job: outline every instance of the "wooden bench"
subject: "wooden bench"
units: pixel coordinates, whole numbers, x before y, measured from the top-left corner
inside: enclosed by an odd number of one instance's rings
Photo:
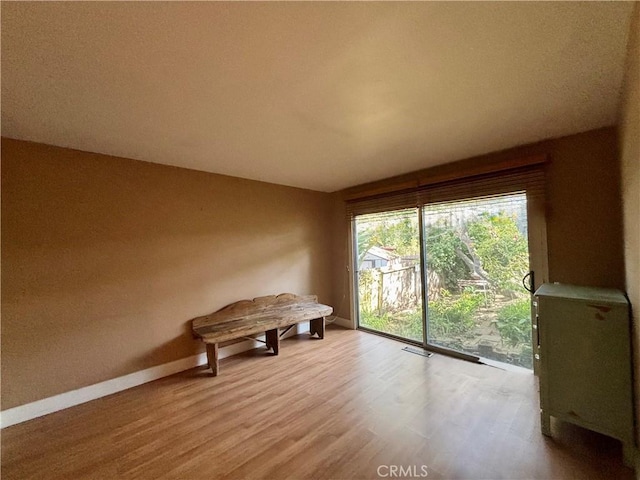
[[[457,284],[461,288],[470,287],[475,290],[479,287],[486,296],[488,288],[490,284],[487,280],[477,279],[475,280],[458,280]]]
[[[219,343],[265,332],[267,349],[273,349],[273,354],[278,355],[280,338],[296,324],[305,321],[310,321],[310,335],[317,334],[321,340],[324,336],[325,317],[332,313],[332,307],[318,303],[315,295],[300,296],[288,293],[259,297],[252,300],[242,300],[229,305],[211,314],[193,319],[192,328],[194,334],[205,342],[208,361],[215,377],[219,373],[218,357]],[[279,332],[279,328],[286,328],[283,332]]]

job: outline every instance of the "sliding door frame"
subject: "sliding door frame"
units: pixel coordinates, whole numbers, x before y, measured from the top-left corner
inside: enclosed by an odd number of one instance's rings
[[[360,326],[359,292],[358,287],[359,278],[356,215],[352,216],[349,224],[351,244],[350,264],[353,272],[351,279],[352,316],[355,328],[422,347],[423,349],[478,363],[482,362],[480,357],[428,343],[428,286],[427,255],[425,243],[424,220],[424,208],[426,204],[421,204],[416,208],[419,216],[419,236],[421,277],[422,311],[422,326],[423,338],[421,342]],[[535,272],[532,286],[534,291],[543,283],[548,282],[548,261],[545,206],[544,198],[533,194],[525,188],[527,207],[527,218],[529,265],[531,271]],[[533,371],[537,376],[539,364],[539,351],[536,315],[536,306],[532,295],[531,310]],[[516,193],[522,189],[509,193]]]
[[[527,215],[530,271],[534,272],[531,288],[531,315],[533,367],[533,371],[535,375],[539,375],[540,371],[540,352],[539,335],[537,319],[537,304],[533,293],[544,283],[549,283],[548,256],[546,214],[546,203],[544,198],[536,195],[531,195],[527,191]]]
[[[376,330],[360,325],[359,285],[359,272],[358,258],[359,254],[358,249],[356,220],[357,214],[350,219],[349,225],[351,242],[350,241],[351,248],[350,263],[353,273],[351,276],[352,281],[350,283],[352,303],[352,317],[354,321],[355,328],[361,330],[379,335],[406,343],[424,348],[426,337],[424,326],[426,320],[424,306],[424,298],[422,302],[422,308],[423,340],[419,341],[382,331]],[[420,266],[422,275],[424,266],[422,262],[423,254],[422,246],[420,243]],[[419,216],[419,230],[421,227],[422,207],[417,207],[417,213]],[[422,289],[422,293],[424,296],[424,279],[421,279]],[[419,231],[419,236],[421,239],[422,235]]]

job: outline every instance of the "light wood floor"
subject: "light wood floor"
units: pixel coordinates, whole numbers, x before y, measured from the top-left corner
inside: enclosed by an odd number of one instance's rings
[[[550,440],[540,435],[536,379],[532,375],[505,371],[438,355],[428,358],[402,351],[403,344],[376,335],[330,327],[324,340],[313,340],[304,335],[284,340],[278,358],[257,350],[223,360],[218,378],[209,377],[203,367],[2,430],[2,479],[57,478],[133,478],[218,479],[223,478],[326,479],[375,478],[390,474],[387,465],[413,469],[420,476],[426,466],[429,478],[522,479],[633,479],[633,471],[622,466],[620,445],[614,440],[571,426],[554,425],[557,438]]]

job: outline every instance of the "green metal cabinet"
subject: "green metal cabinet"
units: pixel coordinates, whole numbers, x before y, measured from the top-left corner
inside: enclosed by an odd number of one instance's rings
[[[622,440],[625,465],[633,466],[634,438],[633,399],[630,321],[628,300],[622,292],[615,290],[559,284],[544,284],[535,292],[537,313],[534,327],[537,339],[537,357],[540,362],[541,429],[543,434],[551,435],[550,416]]]

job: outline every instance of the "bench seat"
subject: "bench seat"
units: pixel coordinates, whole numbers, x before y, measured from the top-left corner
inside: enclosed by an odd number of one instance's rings
[[[214,313],[197,318],[192,320],[192,329],[195,335],[203,340],[206,345],[209,364],[215,377],[219,372],[218,359],[218,343],[262,333],[266,334],[266,345],[277,355],[279,351],[280,328],[290,327],[301,322],[310,321],[310,335],[317,334],[319,338],[323,338],[325,317],[332,313],[332,307],[317,303],[317,297],[312,295],[302,296],[287,293],[283,294],[260,297],[253,300],[243,300],[232,304]]]

